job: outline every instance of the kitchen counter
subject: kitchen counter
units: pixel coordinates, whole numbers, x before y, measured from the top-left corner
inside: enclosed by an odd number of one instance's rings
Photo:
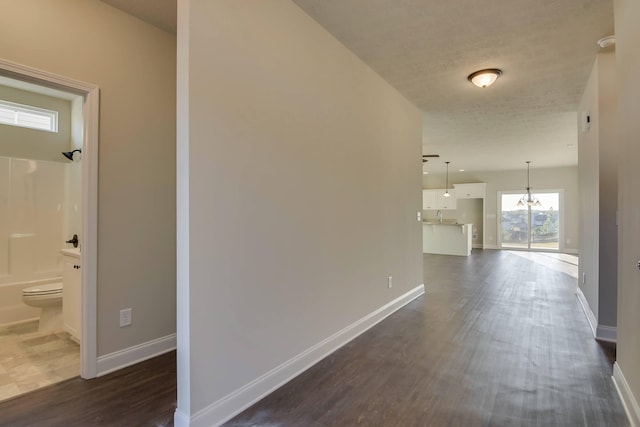
[[[462,224],[446,222],[423,222],[423,253],[440,254],[448,255],[467,256],[471,255],[472,241],[472,224]]]

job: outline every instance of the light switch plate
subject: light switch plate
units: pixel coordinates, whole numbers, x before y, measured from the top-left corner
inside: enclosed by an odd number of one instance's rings
[[[132,311],[131,307],[126,309],[120,310],[120,327],[130,326],[132,322]]]

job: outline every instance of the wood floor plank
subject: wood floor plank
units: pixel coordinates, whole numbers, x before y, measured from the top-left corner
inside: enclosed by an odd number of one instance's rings
[[[595,341],[575,295],[576,279],[563,271],[506,251],[474,251],[471,257],[424,255],[425,294],[230,421],[226,425],[239,427],[258,426],[303,427],[326,426],[429,426],[433,427],[516,426],[562,426],[625,427],[629,425],[611,379],[615,350]],[[175,353],[170,353],[95,380],[84,381],[77,378],[0,403],[0,426],[171,426],[176,396]]]

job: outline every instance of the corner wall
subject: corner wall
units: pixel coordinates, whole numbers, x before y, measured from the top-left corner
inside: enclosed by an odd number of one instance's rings
[[[618,183],[617,94],[615,70],[615,52],[612,50],[598,54],[579,106],[577,125],[578,133],[580,212],[580,251],[579,286],[582,293],[581,301],[597,338],[607,341],[616,341],[617,285],[617,235],[616,212],[618,208]],[[590,125],[586,128],[583,122],[586,114],[590,116]]]
[[[4,59],[96,85],[100,88],[98,231],[98,255],[97,278],[98,305],[97,334],[98,355],[103,356],[175,334],[175,36],[158,29],[97,0],[0,0],[0,56]],[[119,309],[133,308],[133,325],[121,329],[118,323]]]
[[[637,306],[640,299],[640,271],[637,265],[640,255],[640,201],[638,197],[638,186],[640,182],[640,169],[637,164],[640,157],[640,121],[637,116],[640,109],[640,82],[637,78],[640,74],[640,28],[637,24],[640,17],[640,2],[633,0],[614,0],[614,13],[616,33],[616,57],[617,79],[619,91],[618,101],[619,145],[620,152],[619,186],[618,282],[618,306],[617,325],[618,337],[616,366],[614,368],[614,376],[627,410],[634,426],[640,426],[640,336],[640,311]]]
[[[179,106],[178,178],[178,214],[180,218],[178,278],[178,402],[176,425],[216,425],[264,394],[265,383],[282,372],[297,373],[325,351],[327,344],[362,320],[422,285],[421,223],[416,219],[421,207],[420,165],[422,121],[420,112],[289,0],[276,2],[223,0],[208,2],[182,0],[178,5]],[[387,276],[393,276],[393,288],[387,288]],[[284,377],[267,387],[278,387]]]

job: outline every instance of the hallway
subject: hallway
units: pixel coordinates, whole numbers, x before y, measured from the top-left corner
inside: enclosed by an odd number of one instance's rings
[[[576,280],[560,268],[554,258],[547,267],[543,257],[530,257],[523,253],[474,250],[471,257],[424,255],[425,294],[226,424],[230,426],[279,426],[283,427],[340,426],[461,426],[567,426],[620,427],[629,425],[611,379],[613,351],[595,342],[575,294]],[[0,403],[0,425],[17,426],[101,425],[138,426],[172,425],[171,415],[175,406],[175,356],[171,353],[95,380],[83,381],[77,378]]]
[[[276,425],[283,426],[550,426],[627,426],[628,422],[611,378],[614,354],[595,341],[575,294],[576,279],[559,269],[557,259],[551,258],[548,266],[524,253],[474,250],[471,257],[424,255],[424,279],[426,294],[228,423],[232,426]]]

